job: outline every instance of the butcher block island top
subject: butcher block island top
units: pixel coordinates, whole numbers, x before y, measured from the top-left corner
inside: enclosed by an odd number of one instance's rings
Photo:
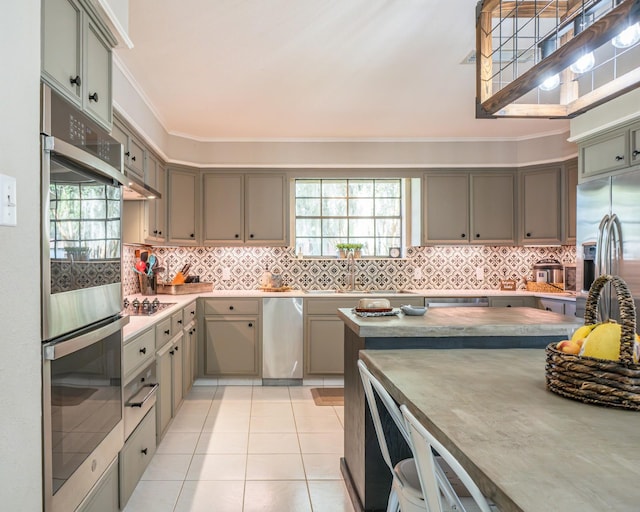
[[[640,417],[636,411],[617,410],[565,399],[545,389],[545,350],[517,350],[367,350],[360,352],[360,356],[397,402],[406,405],[426,428],[455,455],[484,493],[493,500],[502,512],[592,512],[640,510]]]
[[[561,336],[568,337],[579,326],[583,324],[583,320],[548,311],[525,307],[512,308],[502,307],[453,307],[451,308],[430,308],[424,316],[407,316],[403,314],[377,317],[359,317],[353,310],[346,308],[339,309],[338,313],[346,325],[360,337],[410,338],[415,337],[472,337]]]

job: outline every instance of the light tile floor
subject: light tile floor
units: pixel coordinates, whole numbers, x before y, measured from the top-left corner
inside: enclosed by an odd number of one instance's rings
[[[288,512],[353,512],[339,468],[339,460],[343,453],[343,407],[315,406],[308,387],[194,386],[175,417],[128,503],[124,512]]]

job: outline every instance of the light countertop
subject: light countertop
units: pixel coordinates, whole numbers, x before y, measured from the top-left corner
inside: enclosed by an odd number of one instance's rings
[[[433,337],[490,336],[496,337],[505,336],[558,336],[569,337],[574,330],[584,323],[582,319],[571,317],[548,311],[526,307],[511,308],[493,307],[462,307],[458,308],[431,308],[422,316],[408,316],[401,313],[393,316],[367,317],[358,317],[352,309],[342,307],[338,311],[338,315],[352,331],[362,338],[370,337],[383,338]]]

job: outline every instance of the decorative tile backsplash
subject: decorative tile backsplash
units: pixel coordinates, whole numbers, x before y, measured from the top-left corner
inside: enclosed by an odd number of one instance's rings
[[[365,290],[400,289],[499,289],[501,279],[516,279],[519,289],[525,288],[524,279],[532,279],[532,265],[543,258],[554,258],[564,264],[576,262],[576,246],[533,247],[489,246],[437,246],[408,248],[406,257],[401,259],[356,259],[355,264],[357,288]],[[345,259],[298,259],[292,247],[158,247],[154,251],[164,272],[159,274],[160,281],[170,281],[187,262],[191,264],[190,274],[199,276],[201,282],[211,282],[216,290],[252,290],[258,288],[260,278],[265,269],[283,275],[283,284],[292,288],[326,290],[346,287],[348,264]],[[124,296],[139,293],[139,284],[133,268],[135,261],[135,246],[124,246],[124,274],[123,278]],[[478,280],[478,273],[483,273],[483,280]]]

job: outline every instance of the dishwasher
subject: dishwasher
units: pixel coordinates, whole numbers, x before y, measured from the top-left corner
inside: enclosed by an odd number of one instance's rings
[[[425,297],[425,305],[431,308],[446,307],[489,307],[489,301],[487,296],[471,296],[467,297]]]
[[[275,298],[263,298],[263,337],[262,350],[263,356],[262,379],[263,385],[293,385],[302,383],[303,373],[303,299],[299,297]]]

